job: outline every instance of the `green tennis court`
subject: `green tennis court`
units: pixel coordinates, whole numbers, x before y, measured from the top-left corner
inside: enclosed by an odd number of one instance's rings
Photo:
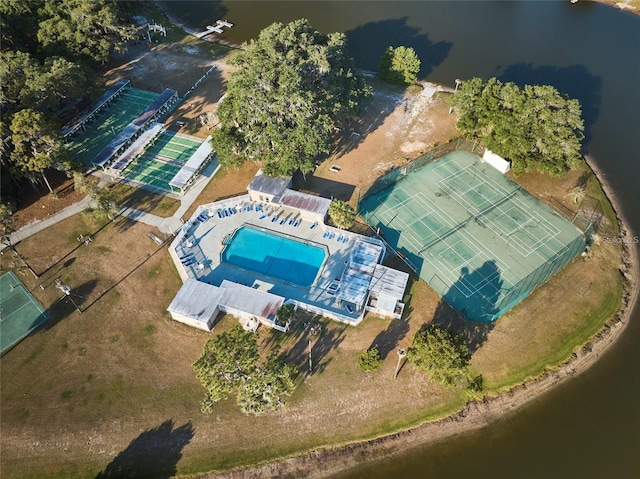
[[[168,131],[165,131],[137,158],[123,171],[122,176],[126,179],[162,192],[172,192],[169,183],[192,156],[204,140]]]
[[[41,324],[46,321],[48,317],[42,305],[32,296],[24,285],[13,272],[10,271],[0,276],[0,354],[16,344]]]
[[[583,233],[548,207],[472,153],[457,151],[411,172],[390,185],[363,198],[359,206],[359,212],[373,228],[380,228],[383,238],[453,307],[468,319],[481,322],[493,321],[546,281],[569,261],[584,250],[586,244]]]
[[[84,130],[80,130],[70,137],[68,147],[74,156],[87,164],[123,129],[136,118],[157,98],[158,94],[128,87],[124,89],[120,94],[109,103],[108,107],[97,113],[92,121],[88,122]]]

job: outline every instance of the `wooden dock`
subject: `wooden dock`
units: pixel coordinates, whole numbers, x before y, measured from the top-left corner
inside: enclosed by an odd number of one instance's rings
[[[206,30],[195,34],[196,38],[202,38],[210,34],[215,33],[220,34],[224,32],[225,27],[229,28],[233,27],[233,24],[224,20],[217,20],[215,26],[207,25]]]

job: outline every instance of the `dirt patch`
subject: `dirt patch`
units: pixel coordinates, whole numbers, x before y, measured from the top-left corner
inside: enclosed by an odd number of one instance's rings
[[[391,169],[419,156],[434,147],[460,135],[455,126],[455,115],[450,115],[447,94],[439,93],[432,98],[421,96],[421,87],[412,87],[406,90],[392,87],[375,81],[376,93],[359,118],[337,135],[336,147],[332,155],[317,168],[311,178],[304,184],[304,188],[327,197],[336,197],[343,200],[355,202],[359,191],[363,190],[377,178]],[[349,189],[343,185],[351,185]]]
[[[16,210],[14,214],[15,228],[18,229],[28,224],[45,219],[63,209],[81,200],[85,195],[82,193],[75,191],[73,180],[67,177],[64,173],[54,170],[49,170],[47,173],[47,178],[55,194],[51,194],[45,186],[40,185],[35,188],[25,185],[24,189],[20,194]]]

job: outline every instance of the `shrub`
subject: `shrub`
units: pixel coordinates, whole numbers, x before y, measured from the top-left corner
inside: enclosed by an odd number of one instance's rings
[[[376,345],[374,347],[367,350],[361,353],[358,358],[358,364],[361,369],[366,372],[371,372],[376,370],[382,365],[382,360]]]
[[[467,346],[462,337],[453,332],[437,326],[430,326],[417,332],[414,337],[412,347],[408,349],[407,357],[415,366],[428,372],[433,380],[446,386],[459,386],[468,384],[470,354]]]
[[[328,211],[330,217],[334,224],[339,228],[347,230],[353,226],[356,216],[355,210],[347,203],[341,200],[333,200]]]

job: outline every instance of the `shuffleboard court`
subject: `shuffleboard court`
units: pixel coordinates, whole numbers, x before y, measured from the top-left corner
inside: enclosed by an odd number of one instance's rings
[[[94,116],[92,121],[86,123],[85,128],[79,130],[68,138],[68,148],[74,156],[88,165],[100,151],[123,129],[143,112],[157,98],[159,94],[128,87],[109,103],[108,107],[102,110]]]
[[[132,162],[127,167],[122,173],[123,177],[129,181],[162,193],[171,193],[172,189],[169,184],[176,175],[198,149],[204,140],[168,131],[164,131],[150,144],[146,147],[145,151]]]
[[[0,355],[13,346],[48,319],[47,315],[42,305],[38,302],[14,273],[10,271],[0,276]]]
[[[458,151],[412,171],[391,184],[364,197],[359,203],[359,212],[374,229],[379,229],[384,239],[453,307],[468,319],[481,322],[493,321],[543,283],[585,248],[586,241],[583,233],[540,201],[472,153]]]

